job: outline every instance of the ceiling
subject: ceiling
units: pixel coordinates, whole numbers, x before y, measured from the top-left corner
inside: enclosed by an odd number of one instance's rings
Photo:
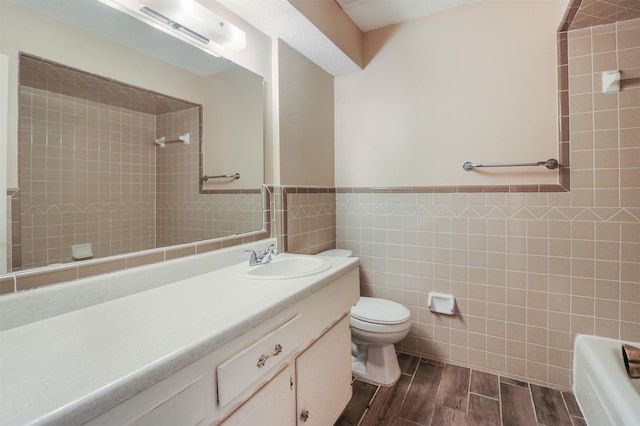
[[[479,0],[336,0],[337,2],[356,25],[364,32],[383,27],[389,25],[407,21],[435,13],[458,6],[474,2]]]
[[[356,63],[342,51],[308,19],[287,0],[217,0],[217,1],[264,33],[275,38],[281,39],[332,75],[337,76],[361,70],[361,66]],[[377,28],[418,18],[447,9],[480,0],[320,0],[324,1],[336,1],[355,24],[364,32]]]

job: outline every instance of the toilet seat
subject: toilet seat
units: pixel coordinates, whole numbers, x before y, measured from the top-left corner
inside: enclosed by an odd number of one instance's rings
[[[381,334],[395,333],[402,332],[409,329],[411,325],[409,321],[407,321],[395,324],[379,324],[371,322],[362,321],[354,317],[350,317],[350,323],[351,327],[360,330],[367,332]]]
[[[384,299],[368,297],[361,297],[356,305],[351,308],[351,317],[362,322],[381,325],[392,325],[405,323],[410,317],[410,311],[404,306],[398,303]]]

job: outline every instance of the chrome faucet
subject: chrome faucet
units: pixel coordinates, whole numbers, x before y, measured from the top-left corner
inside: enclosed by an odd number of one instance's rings
[[[280,253],[277,249],[274,244],[270,244],[264,252],[263,255],[277,255]]]
[[[261,253],[257,253],[256,251],[252,250],[245,250],[244,253],[249,253],[250,255],[249,266],[255,266],[260,265],[268,263],[272,261],[272,255],[278,255],[279,251],[276,249],[274,244],[271,244],[265,251]]]

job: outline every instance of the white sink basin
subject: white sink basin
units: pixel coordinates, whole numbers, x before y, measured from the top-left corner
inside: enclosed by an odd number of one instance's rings
[[[298,278],[314,275],[326,271],[331,267],[331,263],[321,257],[305,256],[274,256],[272,261],[268,263],[256,266],[249,266],[248,262],[244,262],[235,266],[232,271],[237,276],[244,278],[259,280],[282,280]]]

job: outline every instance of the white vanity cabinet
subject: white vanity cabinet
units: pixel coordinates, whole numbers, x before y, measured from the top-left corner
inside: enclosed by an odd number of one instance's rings
[[[267,384],[262,388],[236,411],[224,421],[223,426],[230,426],[280,425],[278,426],[294,425],[296,413],[295,389],[293,381],[294,371],[291,365],[287,365]]]
[[[351,369],[349,317],[350,308],[357,302],[359,295],[359,282],[358,269],[354,268],[305,297],[211,353],[92,420],[91,425],[114,425],[119,424],[183,426],[192,425],[324,425],[333,423],[351,398]]]
[[[349,323],[349,315],[345,315],[340,322],[314,343],[296,359],[296,375],[297,425],[333,425],[352,396],[351,379],[351,343]]]
[[[351,398],[351,363],[349,317],[348,314],[295,359],[295,370],[291,365],[287,365],[268,383],[223,422],[224,426],[245,425],[249,426],[262,425],[329,425],[335,422]]]

